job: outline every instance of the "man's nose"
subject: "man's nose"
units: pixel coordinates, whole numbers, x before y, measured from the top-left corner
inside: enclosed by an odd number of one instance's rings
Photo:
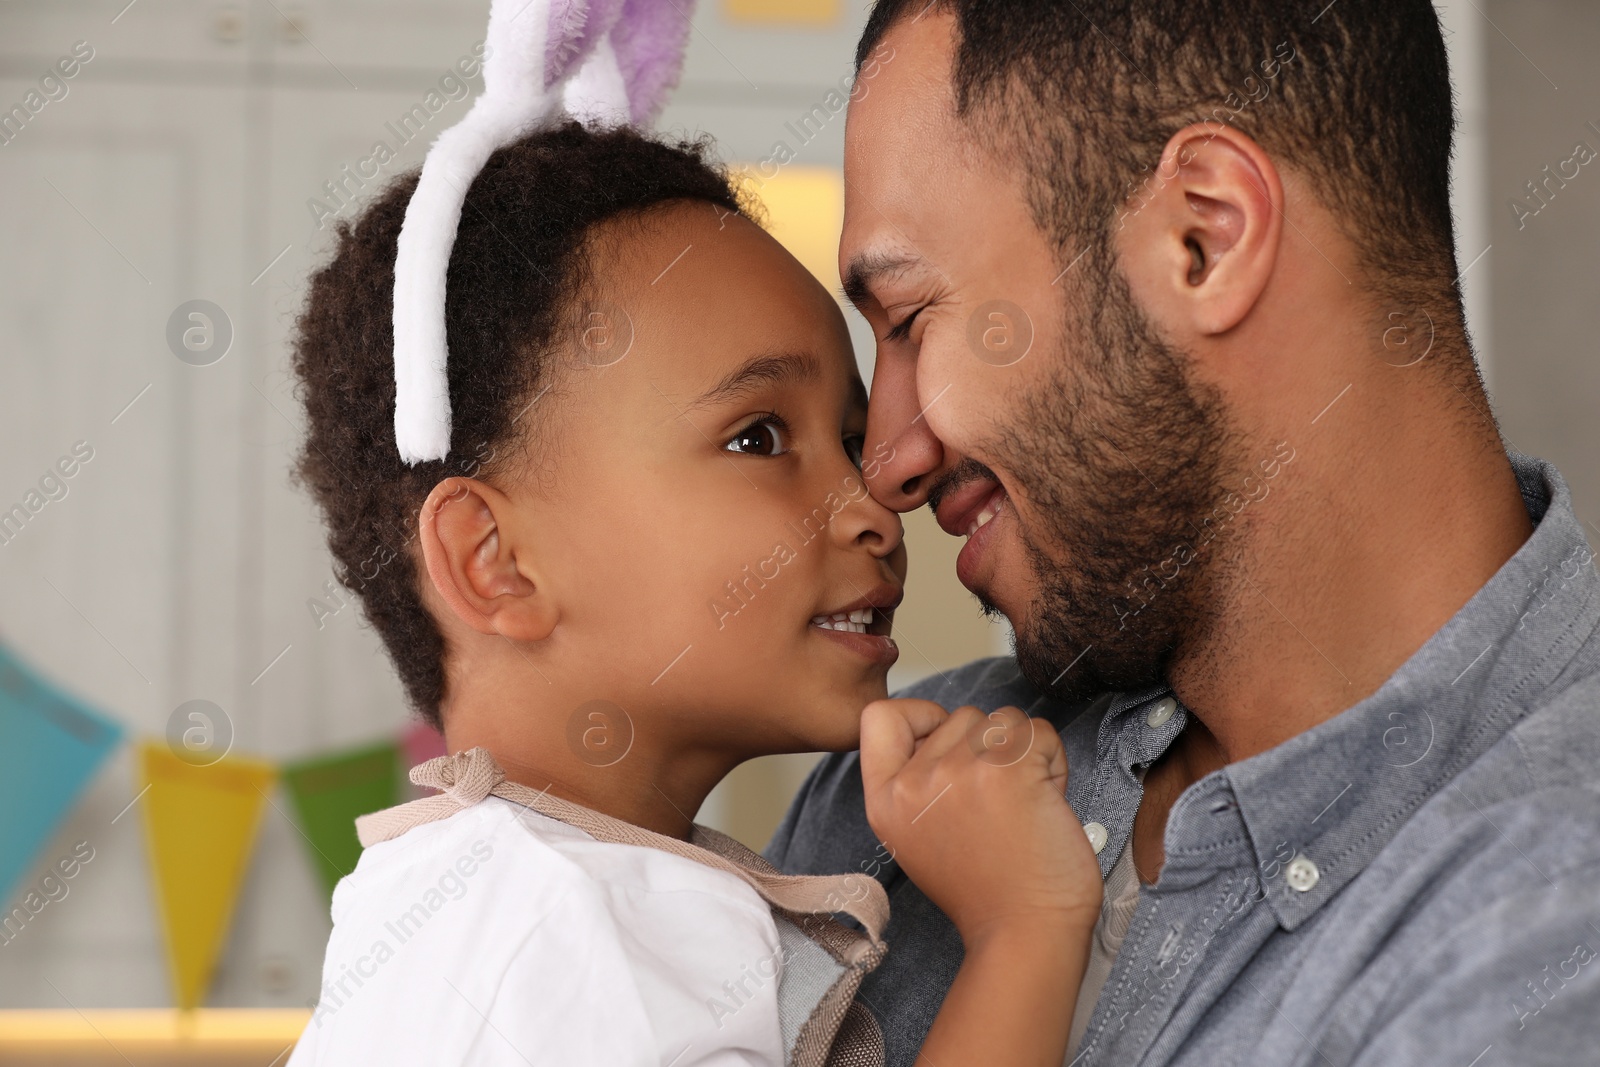
[[[871,495],[885,506],[902,513],[914,510],[926,503],[932,481],[944,460],[944,447],[931,430],[924,415],[925,404],[918,397],[914,358],[880,351],[873,376],[864,446],[863,475]]]

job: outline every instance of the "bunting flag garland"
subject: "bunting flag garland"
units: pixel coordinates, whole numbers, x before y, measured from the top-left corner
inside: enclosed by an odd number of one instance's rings
[[[203,1004],[251,861],[262,818],[281,773],[311,863],[327,893],[356,866],[361,850],[354,828],[354,817],[397,804],[422,791],[406,782],[406,770],[446,751],[443,736],[425,723],[414,723],[395,737],[357,748],[304,758],[281,766],[259,759],[230,756],[198,765],[191,753],[174,750],[170,739],[150,738],[136,742],[136,790],[125,813],[139,807],[177,1007],[190,1010]],[[0,944],[16,938],[44,905],[43,890],[24,881],[106,760],[125,741],[124,727],[50,683],[0,642],[0,812]],[[94,842],[66,843],[48,871],[70,879],[94,854]]]
[[[247,871],[260,819],[277,772],[269,763],[232,756],[199,767],[172,753],[163,743],[146,741],[139,744],[140,789],[149,789],[141,804],[159,908],[162,914],[176,1003],[181,1010],[197,1007],[203,1000],[219,953],[225,941],[234,904]]]
[[[122,739],[122,728],[44,681],[5,647],[0,645],[0,812],[0,902],[10,902],[18,884],[67,815],[104,760]]]
[[[362,851],[354,828],[354,818],[400,803],[401,747],[392,741],[285,765],[283,769],[284,783],[292,799],[300,828],[312,852],[312,859],[330,899],[337,882],[354,869]]]

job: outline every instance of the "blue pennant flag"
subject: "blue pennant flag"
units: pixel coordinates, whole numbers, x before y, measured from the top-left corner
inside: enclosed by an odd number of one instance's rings
[[[47,844],[107,756],[123,736],[122,727],[49,684],[0,643],[0,813],[0,902],[8,903],[41,849]]]

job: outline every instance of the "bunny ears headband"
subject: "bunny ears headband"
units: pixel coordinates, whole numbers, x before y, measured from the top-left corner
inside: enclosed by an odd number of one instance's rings
[[[396,390],[395,435],[400,457],[409,464],[446,457],[451,435],[445,316],[446,274],[467,189],[494,150],[539,127],[570,117],[589,123],[651,124],[679,75],[689,31],[690,0],[530,0],[491,0],[483,73],[485,88],[462,121],[441,133],[428,152],[398,238],[393,299],[393,323]]]

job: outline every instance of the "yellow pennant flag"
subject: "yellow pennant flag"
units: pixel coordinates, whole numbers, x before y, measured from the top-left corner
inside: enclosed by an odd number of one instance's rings
[[[177,1006],[185,1010],[197,1007],[205,997],[218,954],[226,940],[233,908],[249,865],[262,809],[277,773],[273,766],[265,762],[229,756],[207,764],[181,758],[157,741],[140,744],[139,758],[144,822],[159,908],[162,914]]]

